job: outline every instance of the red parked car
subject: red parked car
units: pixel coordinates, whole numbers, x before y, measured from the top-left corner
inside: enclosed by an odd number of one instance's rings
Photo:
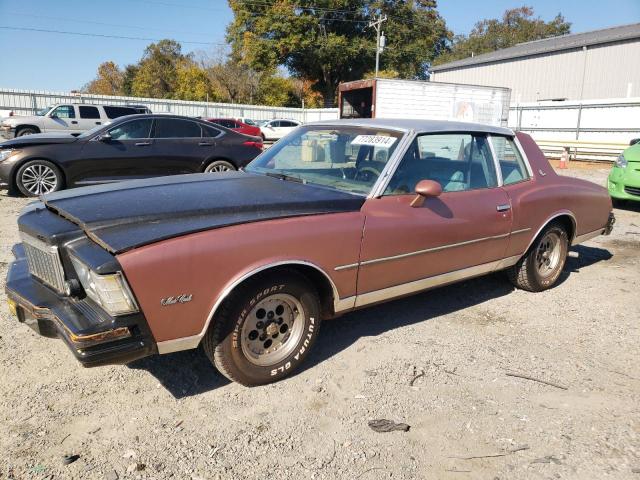
[[[195,174],[133,181],[48,194],[26,207],[18,221],[22,242],[14,247],[15,260],[10,267],[6,287],[10,308],[19,320],[43,335],[60,336],[84,366],[129,362],[140,357],[202,347],[220,372],[243,385],[260,385],[284,378],[300,365],[316,340],[322,320],[431,288],[502,270],[516,287],[533,292],[544,291],[559,282],[570,247],[611,231],[614,219],[607,189],[592,183],[556,174],[531,136],[504,128],[465,123],[419,120],[357,119],[303,125],[251,162],[243,171],[208,175]],[[512,308],[517,309],[524,297],[514,296]],[[460,286],[460,297],[468,293],[469,286]]]
[[[259,127],[254,125],[250,125],[242,122],[235,119],[229,118],[208,118],[204,120],[214,123],[246,135],[255,136],[261,137],[261,131]]]

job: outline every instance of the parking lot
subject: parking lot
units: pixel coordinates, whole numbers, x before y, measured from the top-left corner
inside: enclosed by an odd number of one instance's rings
[[[0,478],[91,478],[115,480],[121,478],[244,478],[409,479],[640,478],[640,330],[637,323],[640,310],[640,207],[616,208],[617,223],[611,236],[597,238],[572,249],[579,257],[569,258],[559,286],[539,294],[516,290],[499,273],[356,312],[324,324],[321,336],[304,368],[291,378],[269,386],[249,389],[229,382],[214,371],[202,351],[194,351],[151,357],[129,365],[82,369],[62,342],[37,336],[10,316],[3,292],[0,313]],[[10,196],[0,189],[0,287],[2,291],[13,244],[18,241],[16,217],[28,200]],[[376,433],[367,425],[371,419],[388,419],[409,424],[409,432]],[[573,168],[565,172],[603,185],[608,168]],[[64,466],[63,455],[80,455],[76,462]]]

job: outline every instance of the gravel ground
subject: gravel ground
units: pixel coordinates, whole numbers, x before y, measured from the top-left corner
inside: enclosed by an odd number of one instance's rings
[[[216,373],[199,350],[144,359],[131,365],[82,369],[60,341],[39,337],[10,317],[2,292],[0,313],[0,479],[45,478],[104,479],[145,478],[240,479],[244,478],[381,479],[536,479],[571,478],[575,479],[640,478],[640,333],[637,325],[640,312],[640,208],[616,209],[618,221],[613,234],[574,248],[580,258],[570,258],[558,287],[538,295],[512,289],[500,273],[368,309],[327,322],[304,371],[275,385],[250,389],[228,382]],[[2,291],[12,244],[18,240],[15,218],[27,201],[0,193],[0,287]],[[409,432],[375,433],[367,421],[382,418],[410,424]],[[606,169],[571,170],[565,173],[604,183]],[[506,375],[510,371],[553,382],[567,389]],[[61,460],[65,454],[79,455],[79,460],[65,466]]]

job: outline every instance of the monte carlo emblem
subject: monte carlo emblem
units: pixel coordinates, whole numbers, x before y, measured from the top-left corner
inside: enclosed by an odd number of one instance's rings
[[[192,294],[181,294],[176,296],[172,296],[161,299],[161,306],[168,306],[176,304],[182,304],[187,303],[191,301],[193,296]]]

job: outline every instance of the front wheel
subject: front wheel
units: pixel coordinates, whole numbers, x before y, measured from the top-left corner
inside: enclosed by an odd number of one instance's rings
[[[290,375],[302,362],[307,355],[318,334],[321,320],[319,298],[316,290],[306,277],[294,271],[284,270],[275,273],[256,277],[237,288],[222,305],[203,341],[204,350],[217,369],[229,379],[247,386],[255,386],[274,382]]]
[[[26,163],[19,168],[16,177],[16,185],[19,191],[24,195],[28,197],[35,197],[44,194],[54,192],[61,189],[63,185],[63,178],[60,169],[54,164],[45,160],[33,160]]]
[[[36,129],[31,127],[24,127],[20,129],[19,129],[16,135],[16,137],[18,137],[35,134],[36,134],[40,132]]]
[[[221,160],[217,160],[219,161],[214,161],[207,166],[204,171],[206,173],[218,173],[234,171],[236,170],[235,166],[229,162]]]
[[[559,224],[551,224],[545,228],[525,255],[514,266],[507,270],[508,277],[516,287],[533,292],[538,292],[548,289],[555,285],[565,265],[569,243],[567,230]]]

